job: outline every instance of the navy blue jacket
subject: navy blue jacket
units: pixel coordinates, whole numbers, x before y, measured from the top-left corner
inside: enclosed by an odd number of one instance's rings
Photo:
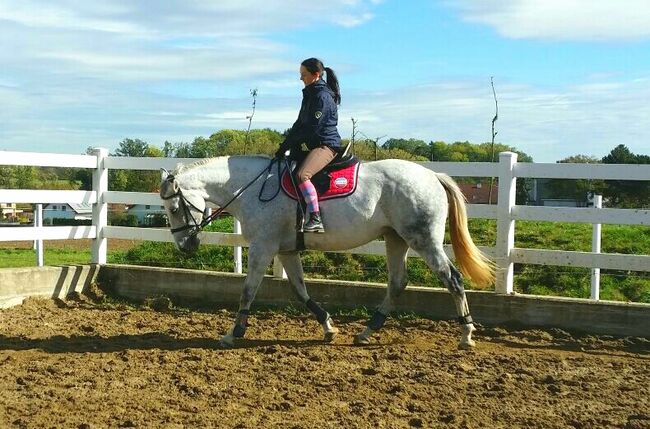
[[[324,144],[338,152],[341,148],[341,138],[337,130],[338,117],[337,106],[334,100],[334,94],[324,80],[319,80],[303,88],[303,99],[298,117],[281,146],[282,152],[290,149],[294,152],[299,150],[303,142],[311,150]]]

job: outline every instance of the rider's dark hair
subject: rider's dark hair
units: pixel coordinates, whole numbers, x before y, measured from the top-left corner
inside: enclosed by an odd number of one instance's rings
[[[324,67],[323,63],[319,59],[315,58],[308,58],[301,63],[309,72],[313,74],[319,71],[322,77],[324,71],[326,74],[326,82],[329,88],[333,91],[334,95],[334,100],[336,104],[340,104],[341,100],[341,97],[338,79],[335,73],[332,69],[328,67]]]

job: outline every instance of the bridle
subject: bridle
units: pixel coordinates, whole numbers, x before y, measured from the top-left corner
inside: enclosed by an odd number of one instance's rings
[[[272,158],[268,166],[263,169],[255,178],[242,188],[236,192],[232,198],[225,204],[208,216],[205,216],[199,224],[192,215],[191,208],[202,214],[204,211],[195,206],[183,193],[180,187],[176,186],[176,191],[170,195],[166,196],[161,196],[161,199],[168,200],[178,196],[179,198],[179,204],[188,219],[187,223],[183,226],[171,229],[172,234],[177,232],[189,230],[189,236],[197,236],[201,231],[215,219],[233,202],[238,198],[254,183],[266,172],[268,180],[274,162],[278,160],[278,180],[280,180],[280,163],[278,158]],[[266,179],[260,191],[259,197],[262,202],[267,202],[273,199],[278,193],[280,188],[271,199],[266,200],[261,197],[266,181]],[[170,183],[174,183],[175,176],[169,173],[165,180]]]
[[[191,209],[193,209],[199,212],[203,213],[203,211],[197,207],[183,195],[181,188],[177,186],[177,191],[168,196],[161,196],[161,199],[168,200],[178,196],[179,198],[179,205],[182,209],[187,219],[187,223],[180,227],[171,229],[171,234],[182,231],[190,230],[190,236],[195,236],[217,216],[208,216],[212,219],[206,223],[205,222],[209,217],[204,218],[202,222],[198,223],[192,214]],[[166,179],[169,183],[173,183],[176,177],[169,173]],[[219,213],[224,210],[220,209]],[[193,221],[193,225],[189,224]]]

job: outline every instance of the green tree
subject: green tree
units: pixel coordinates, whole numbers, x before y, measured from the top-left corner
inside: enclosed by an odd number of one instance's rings
[[[119,191],[140,192],[153,192],[158,189],[160,182],[160,177],[159,172],[155,171],[123,170],[109,170],[109,184],[111,190]],[[119,145],[113,156],[146,157],[160,157],[164,156],[164,151],[139,139],[135,139],[125,138]]]
[[[614,180],[607,180],[606,187],[603,192],[603,196],[611,206],[629,208],[641,208],[650,206],[650,181],[636,181]],[[602,158],[602,162],[606,164],[650,164],[650,156],[644,155],[637,155],[632,153],[625,145],[621,144],[613,149],[609,154]]]
[[[382,146],[383,148],[390,150],[395,149],[399,149],[414,155],[422,157],[428,159],[429,152],[429,148],[426,142],[422,140],[416,139],[405,139],[389,138]]]
[[[586,201],[588,192],[603,193],[606,184],[602,180],[580,179],[556,179],[539,180],[543,185],[543,198],[566,199],[570,199],[582,202]],[[587,155],[579,155],[581,154],[568,157],[558,161],[558,163],[582,163],[597,164],[601,163],[600,159]]]
[[[602,158],[602,163],[607,164],[636,164],[638,160],[637,155],[633,154],[624,144],[620,144],[610,151],[610,153]]]
[[[166,140],[163,145],[163,153],[164,157],[173,157],[175,152],[175,145],[170,142]]]
[[[0,166],[0,188],[9,189],[34,189],[38,188],[38,173],[36,168],[31,166]]]
[[[114,154],[116,156],[133,157],[142,157],[146,156],[146,152],[149,146],[147,143],[139,139],[134,139],[126,138],[119,143],[119,146],[116,150]]]

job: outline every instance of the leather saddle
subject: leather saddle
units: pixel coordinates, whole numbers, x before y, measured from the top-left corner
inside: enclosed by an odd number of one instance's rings
[[[336,158],[329,164],[311,178],[311,181],[319,195],[325,194],[331,188],[332,173],[349,167],[359,162],[357,158],[351,154],[347,154],[340,158]],[[299,167],[299,163],[292,172],[297,183],[296,173]]]

